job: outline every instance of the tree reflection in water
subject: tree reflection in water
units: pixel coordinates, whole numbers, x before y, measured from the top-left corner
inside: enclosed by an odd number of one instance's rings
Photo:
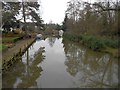
[[[41,53],[44,53],[40,50],[39,50],[35,53],[34,54],[34,55],[29,55],[29,50],[27,50],[26,55],[25,53],[23,57],[21,57],[21,61],[20,59],[16,64],[16,65],[12,66],[15,68],[11,69],[13,68],[11,67],[10,71],[7,71],[3,76],[2,84],[3,88],[24,88],[35,87],[33,88],[37,87],[37,83],[36,80],[40,75],[42,71],[42,68],[40,66],[36,66],[43,60],[43,54]],[[8,75],[10,76],[6,78],[7,77],[3,77]],[[36,53],[38,55],[35,55]],[[30,57],[33,56],[35,57]]]
[[[50,37],[48,38],[49,44],[52,48],[56,40],[56,37]]]
[[[76,44],[72,42],[65,41],[64,39],[58,39],[53,37],[52,39],[46,39],[43,44],[43,42],[42,41],[38,42],[38,40],[23,56],[13,67],[3,75],[3,88],[28,88],[37,87],[41,88],[42,87],[46,87],[50,85],[54,87],[58,85],[58,87],[78,87],[80,88],[85,87],[99,88],[100,87],[117,87],[118,85],[118,60],[114,58],[108,54],[98,52],[94,52]],[[41,52],[41,47],[42,47],[43,50],[45,48],[41,46],[44,46],[45,46],[46,53]],[[43,63],[40,62],[42,61],[45,54],[46,58]],[[43,67],[44,71],[41,76],[41,74],[42,70]],[[52,43],[50,44],[51,46],[48,45],[48,42]],[[50,53],[53,51],[55,53]],[[63,41],[63,43],[60,42]],[[41,66],[41,64],[42,65],[42,69]]]
[[[78,46],[75,44],[68,42],[64,40],[63,39],[65,53],[67,58],[65,62],[65,64],[67,67],[67,72],[74,77],[75,80],[73,81],[77,88],[78,87],[98,87],[96,88],[103,87],[118,87],[118,60],[112,57],[108,54],[102,54],[99,52],[94,52],[86,49],[82,47]]]

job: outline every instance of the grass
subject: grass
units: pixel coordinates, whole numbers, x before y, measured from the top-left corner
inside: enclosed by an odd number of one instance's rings
[[[107,47],[105,47],[107,48],[101,51],[111,54],[115,57],[118,57],[119,59],[120,55],[118,53],[118,49]]]
[[[12,41],[16,42],[20,37],[2,37],[4,38],[0,38],[0,40],[4,42],[5,41]],[[1,51],[7,48],[8,46],[7,45],[2,43],[1,45],[0,43],[0,51]]]
[[[0,51],[1,51],[7,48],[7,46],[3,44],[0,44]]]
[[[0,38],[0,40],[4,40],[2,41],[7,40],[15,40],[19,38],[20,37],[2,37],[4,38]]]
[[[10,41],[11,42],[15,42],[21,39],[21,37],[2,37],[4,38],[0,38],[0,40],[4,43],[5,41],[5,43]]]

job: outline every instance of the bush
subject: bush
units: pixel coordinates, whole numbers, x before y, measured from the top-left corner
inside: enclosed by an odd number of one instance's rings
[[[104,44],[103,41],[93,36],[86,36],[82,35],[82,40],[84,44],[85,45],[89,48],[91,48],[93,50],[100,50],[100,49],[104,48]]]
[[[107,38],[103,38],[95,36],[89,35],[77,35],[69,33],[66,33],[62,36],[70,40],[71,41],[73,41],[77,42],[82,41],[83,44],[89,48],[93,50],[98,50],[102,49],[106,47],[118,48],[119,47],[118,42],[120,41],[116,40],[112,40]]]
[[[105,39],[103,39],[104,42],[106,46],[114,48],[118,48],[119,44],[118,46],[118,40]]]

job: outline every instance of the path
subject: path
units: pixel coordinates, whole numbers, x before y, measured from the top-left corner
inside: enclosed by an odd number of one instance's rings
[[[11,59],[13,55],[19,52],[20,48],[23,50],[25,46],[26,45],[31,43],[34,39],[35,38],[30,38],[32,39],[19,40],[21,41],[16,42],[14,47],[10,48],[6,51],[2,52],[2,58],[0,55],[0,64],[2,61],[3,60],[7,61],[10,60],[10,57]]]

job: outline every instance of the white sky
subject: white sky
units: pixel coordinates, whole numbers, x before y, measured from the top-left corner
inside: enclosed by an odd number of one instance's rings
[[[41,0],[42,8],[42,18],[44,21],[44,23],[49,23],[51,21],[54,23],[59,23],[59,24],[64,20],[65,12],[66,8],[67,10],[67,2],[70,0]]]

